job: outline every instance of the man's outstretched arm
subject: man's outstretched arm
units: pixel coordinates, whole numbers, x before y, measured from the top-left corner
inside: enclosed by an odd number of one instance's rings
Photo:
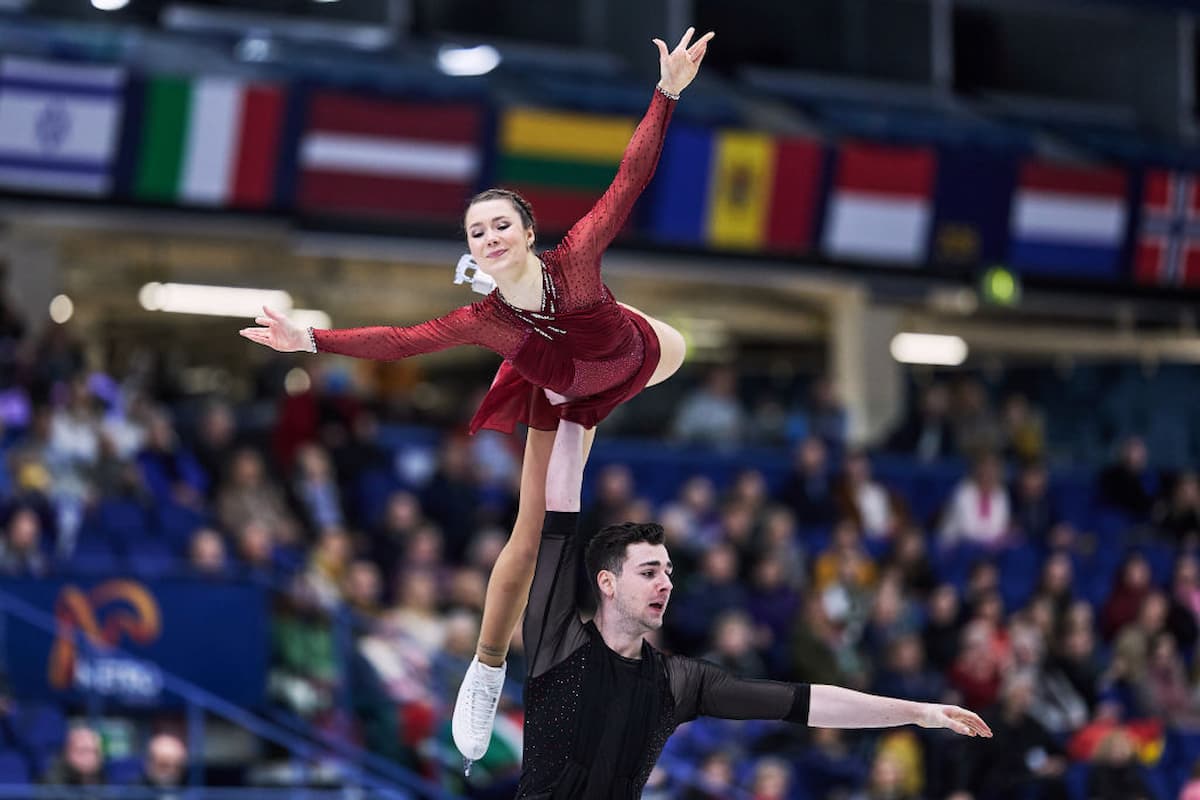
[[[992,732],[983,719],[973,712],[957,706],[912,701],[864,693],[832,685],[811,685],[808,725],[815,727],[840,728],[881,728],[912,724],[927,728],[947,728],[962,735],[991,737]]]
[[[954,706],[917,702],[868,694],[835,686],[800,684],[739,678],[709,662],[683,657],[673,657],[669,662],[673,693],[679,700],[680,722],[701,716],[735,719],[784,720],[816,727],[845,728],[879,728],[913,724],[929,728],[947,728],[963,735],[990,737],[992,732],[985,722],[973,712]]]

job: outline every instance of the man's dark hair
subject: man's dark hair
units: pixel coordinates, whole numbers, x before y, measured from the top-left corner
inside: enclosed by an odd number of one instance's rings
[[[640,523],[626,522],[605,527],[592,538],[585,551],[585,563],[593,592],[598,593],[596,577],[601,570],[606,570],[619,575],[626,555],[628,545],[644,542],[653,545],[663,544],[665,537],[664,528],[658,523]]]

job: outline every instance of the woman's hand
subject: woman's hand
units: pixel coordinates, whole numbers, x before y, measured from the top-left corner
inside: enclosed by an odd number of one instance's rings
[[[265,306],[263,308],[264,315],[256,318],[255,322],[261,327],[243,328],[239,332],[243,337],[281,352],[313,352],[307,330],[298,326],[282,315]]]
[[[660,39],[652,39],[659,51],[661,76],[659,86],[668,93],[678,96],[692,81],[696,75],[707,48],[707,43],[715,34],[710,31],[693,44],[688,45],[694,33],[694,27],[689,27],[675,49],[669,52],[665,43]]]

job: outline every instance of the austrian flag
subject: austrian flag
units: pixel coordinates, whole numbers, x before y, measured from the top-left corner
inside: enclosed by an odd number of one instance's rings
[[[1196,174],[1163,170],[1148,170],[1144,179],[1142,220],[1135,258],[1135,278],[1138,283],[1179,286],[1200,287],[1200,195]]]

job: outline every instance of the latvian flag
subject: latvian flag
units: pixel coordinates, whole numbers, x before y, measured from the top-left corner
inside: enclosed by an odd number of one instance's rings
[[[298,205],[304,211],[348,216],[435,221],[460,221],[467,197],[476,189],[481,163],[479,144],[482,122],[482,110],[474,105],[397,102],[319,90],[310,97],[306,130],[300,143]]]
[[[1180,286],[1200,286],[1200,198],[1195,174],[1161,170],[1148,170],[1144,178],[1142,219],[1135,259],[1135,278],[1138,283]]]
[[[840,147],[823,236],[823,251],[832,258],[904,265],[917,265],[926,261],[932,215],[932,204],[936,167],[936,154],[932,149],[848,144]]]

